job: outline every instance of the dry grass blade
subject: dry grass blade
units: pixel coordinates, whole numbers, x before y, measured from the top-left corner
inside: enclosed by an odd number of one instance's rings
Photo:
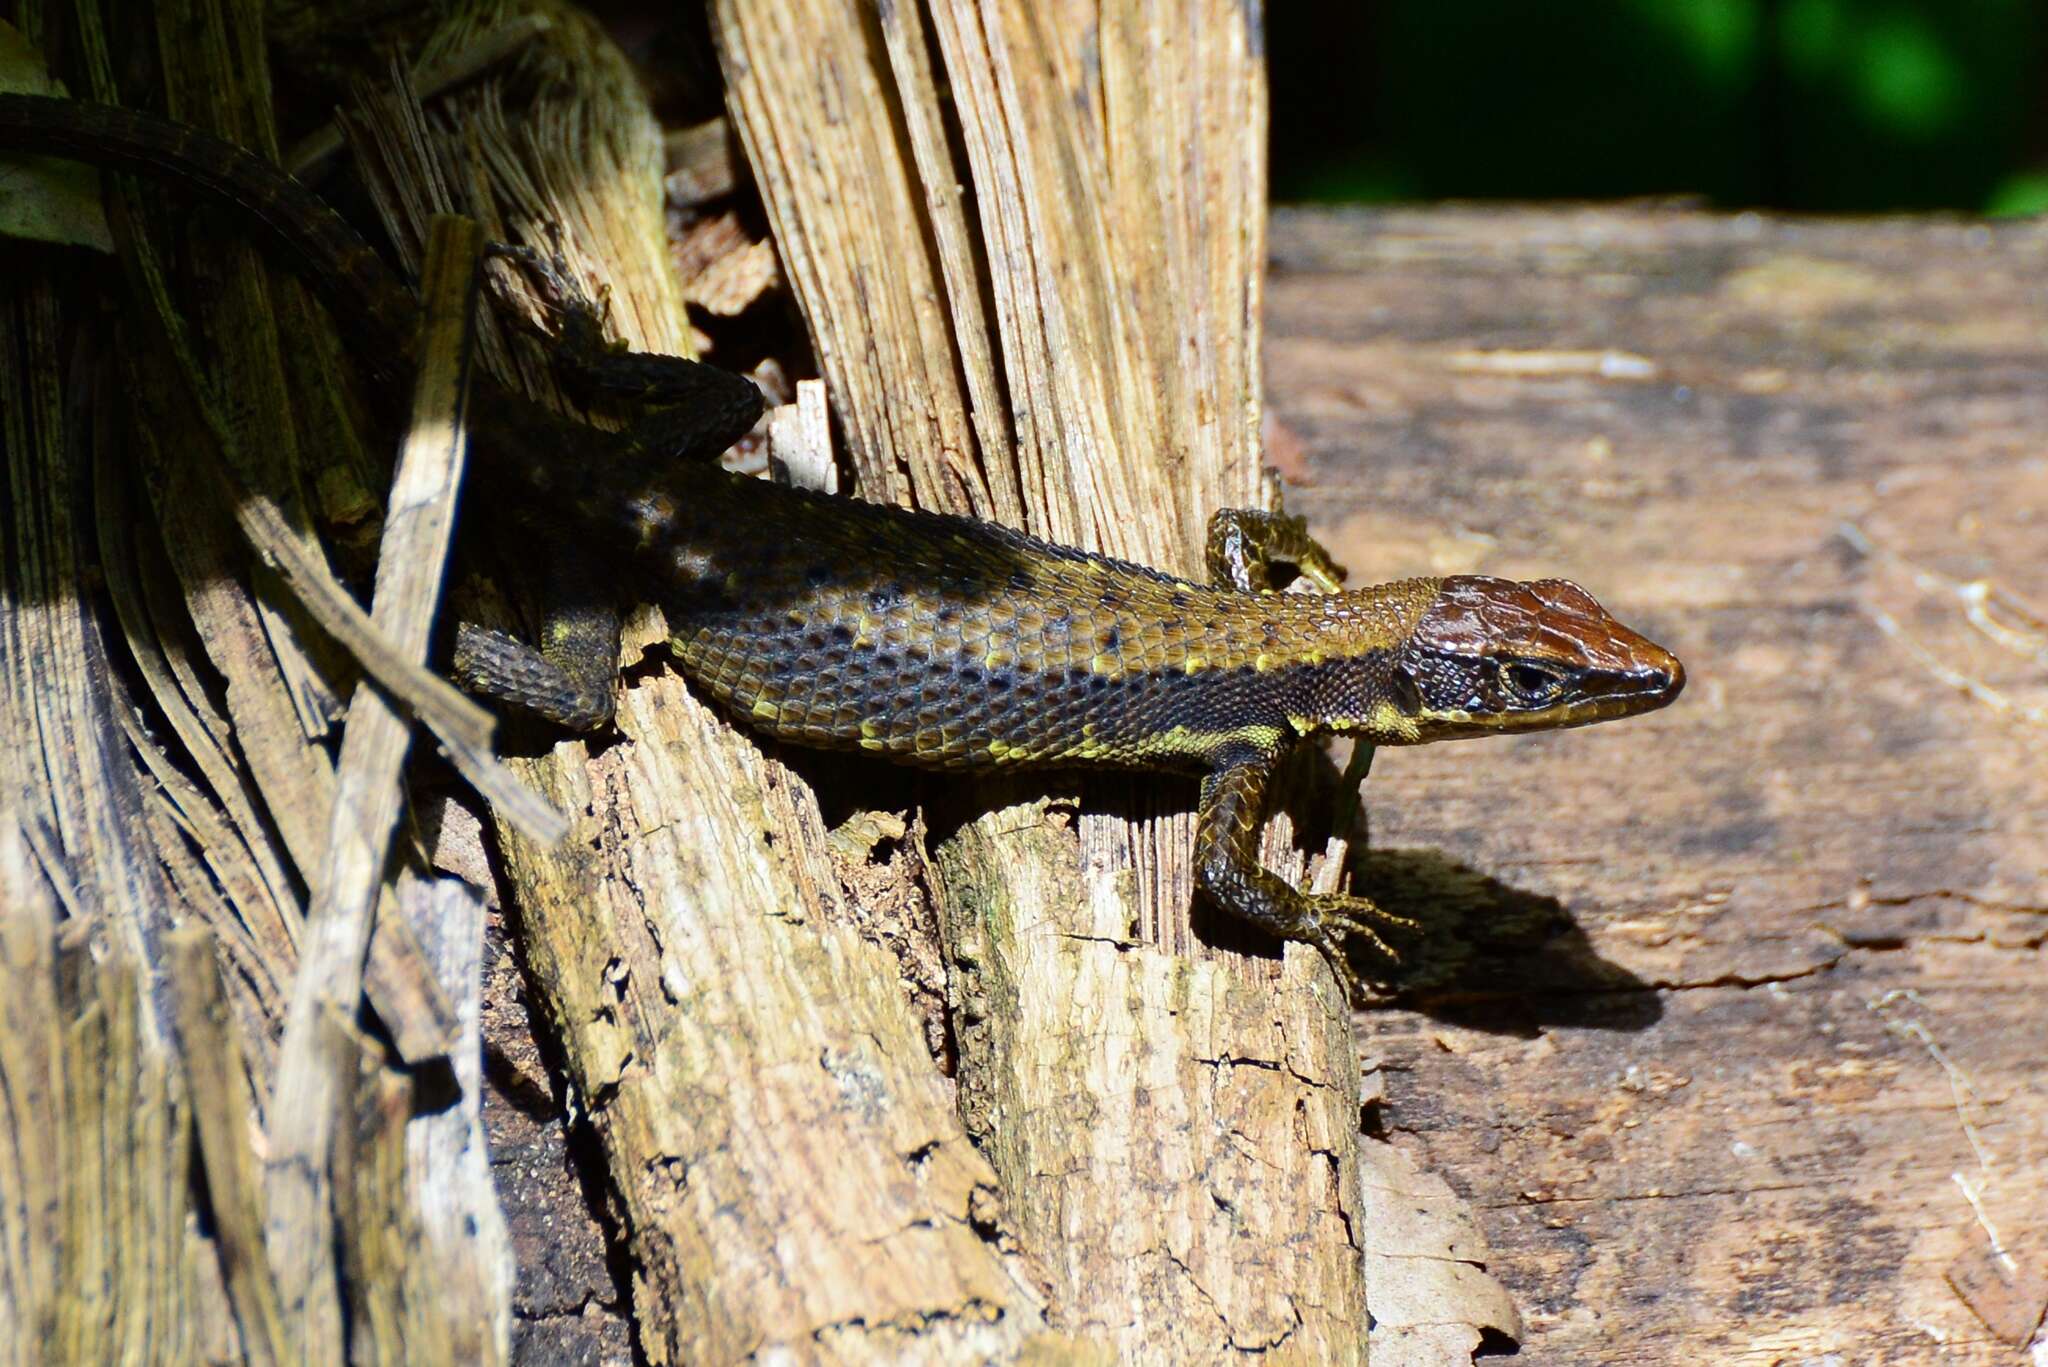
[[[358,687],[345,733],[325,863],[312,900],[272,1104],[267,1192],[270,1251],[300,1342],[315,1350],[338,1321],[327,1155],[349,1088],[329,1070],[338,1056],[325,1031],[331,1012],[356,1001],[376,902],[402,797],[398,782],[408,740],[407,721],[374,688]],[[401,450],[379,566],[373,617],[377,629],[416,657],[424,654],[444,571],[466,436],[462,416],[466,394],[468,341],[482,233],[468,220],[444,218],[434,224],[423,288],[426,317],[411,428]]]
[[[167,973],[174,987],[181,1061],[191,1099],[227,1295],[240,1331],[242,1350],[249,1362],[258,1365],[292,1360],[279,1291],[264,1253],[262,1192],[253,1143],[255,1120],[254,1098],[219,979],[213,935],[195,926],[166,937]]]

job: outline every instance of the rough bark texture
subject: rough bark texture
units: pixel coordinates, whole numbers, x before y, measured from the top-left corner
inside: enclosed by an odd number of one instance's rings
[[[1264,960],[1187,925],[1185,794],[1157,786],[986,791],[759,750],[660,667],[635,668],[614,738],[540,746],[520,767],[576,820],[567,852],[498,831],[521,979],[500,958],[477,1000],[477,904],[446,882],[382,900],[439,931],[387,951],[438,968],[452,1030],[490,1020],[500,1187],[522,1272],[509,1294],[476,1137],[475,1068],[454,1068],[466,1104],[426,1117],[376,1044],[333,1018],[321,1054],[335,1077],[336,1314],[286,1309],[269,1274],[256,1154],[303,896],[324,865],[337,778],[325,734],[354,679],[202,498],[217,452],[197,425],[141,425],[148,498],[124,499],[122,429],[66,432],[55,307],[40,284],[10,281],[8,449],[0,949],[16,989],[0,1011],[0,1203],[7,1345],[93,1359],[135,1351],[336,1357],[340,1314],[360,1355],[595,1359],[1176,1357],[1357,1352],[1364,1246],[1382,1363],[1460,1355],[1516,1320],[1479,1268],[1507,1284],[1532,1361],[1868,1358],[2002,1362],[2037,1336],[2048,1286],[2040,957],[2048,932],[2044,496],[2043,232],[1930,224],[1791,225],[1672,212],[1439,212],[1286,219],[1272,298],[1276,451],[1359,582],[1430,570],[1572,574],[1688,660],[1692,691],[1670,714],[1582,734],[1382,755],[1365,888],[1430,926],[1401,972],[1402,1001],[1363,1020],[1380,1144],[1357,1174],[1352,1044],[1313,954]],[[1195,48],[1166,11],[989,4],[843,8],[767,1],[720,7],[738,124],[762,181],[853,471],[869,492],[978,511],[1184,569],[1204,512],[1254,495],[1261,97],[1243,12],[1219,5]],[[437,113],[460,199],[525,202],[606,267],[619,331],[663,350],[688,346],[654,192],[657,142],[617,57],[564,17],[516,73],[526,85],[611,103],[602,117],[552,103],[515,126],[488,81]],[[220,233],[190,254],[226,283],[200,292],[242,414],[267,413],[323,364],[318,314]],[[269,516],[308,555],[351,514],[337,412],[303,401],[282,433],[238,425],[246,485],[281,491]],[[524,983],[567,1096],[551,1096],[534,1049],[500,1023]],[[827,822],[880,793],[902,809],[936,793],[929,863],[922,820]],[[164,414],[170,378],[142,365],[131,388]],[[86,449],[103,462],[94,506],[77,493]],[[584,1126],[574,1176],[555,1114]]]
[[[1903,221],[1808,224],[1678,212],[1502,210],[1282,215],[1274,229],[1269,396],[1310,510],[1358,581],[1426,572],[1568,573],[1685,659],[1690,688],[1667,714],[1570,735],[1382,753],[1367,791],[1373,830],[1366,878],[1390,906],[1433,923],[1403,1008],[1367,1013],[1362,1047],[1379,1078],[1378,1123],[1394,1144],[1469,1200],[1523,1317],[1530,1361],[2014,1361],[2037,1336],[2048,1291],[2048,1114],[2042,948],[2048,934],[2048,498],[2048,337],[2042,330],[2048,231]]]
[[[726,1361],[783,1350],[853,1357],[1005,1355],[1043,1333],[1042,1295],[988,1216],[995,1176],[970,1143],[897,982],[896,961],[845,917],[815,798],[791,773],[694,698],[673,670],[642,670],[622,696],[614,734],[545,743],[519,766],[575,824],[568,844],[551,848],[499,823],[512,926],[534,1003],[557,1042],[572,1105],[588,1124],[594,1180],[611,1208],[637,1347],[653,1362]],[[687,354],[692,346],[664,235],[659,133],[622,58],[585,19],[564,15],[503,83],[468,88],[433,109],[427,140],[457,198],[502,236],[549,249],[552,224],[573,267],[607,290],[617,334],[640,349]],[[425,210],[407,148],[380,138],[380,199],[408,226]],[[496,352],[544,393],[549,372],[539,347]],[[546,94],[514,122],[503,114],[509,87],[528,90],[539,77]],[[557,1309],[548,1339],[570,1339]]]
[[[501,1361],[510,1335],[509,1276],[474,1103],[425,1118],[386,1045],[353,1031],[368,927],[340,962],[305,964],[309,985],[340,997],[309,1016],[308,1070],[328,1077],[327,1137],[298,1148],[300,1174],[343,1197],[288,1205],[265,1200],[258,1164],[288,1149],[271,1094],[279,1008],[296,971],[305,890],[385,911],[369,953],[368,994],[414,1062],[461,1049],[474,1097],[477,902],[459,885],[398,872],[409,899],[387,888],[386,843],[403,800],[397,726],[385,762],[337,775],[326,737],[335,702],[359,686],[333,641],[305,628],[315,593],[376,634],[330,570],[306,503],[296,416],[317,425],[285,378],[308,357],[303,315],[236,238],[162,212],[171,194],[114,189],[125,273],[9,245],[32,265],[7,276],[0,520],[10,527],[0,608],[0,923],[11,1007],[0,1022],[0,1361],[222,1360]],[[159,39],[174,111],[260,147],[270,103],[255,16],[203,6],[160,5],[156,34],[122,29],[121,40]],[[387,542],[380,611],[439,582],[438,556]],[[352,893],[327,859],[333,802],[350,789],[385,815],[335,823],[358,847]],[[88,5],[76,22],[86,89],[113,100],[109,53]],[[110,274],[129,284],[132,309],[112,328],[86,302]],[[346,490],[344,447],[312,443],[327,494]],[[449,282],[460,324],[471,273],[461,267]],[[430,607],[415,616],[413,656],[425,654]],[[435,933],[430,962],[407,914]],[[277,1266],[305,1271],[282,1295]],[[8,44],[7,67],[28,63],[26,49]],[[38,195],[30,172],[8,194]],[[415,680],[448,689],[413,663]]]
[[[864,495],[978,512],[1066,541],[1195,574],[1206,514],[1257,499],[1258,293],[1263,244],[1264,98],[1254,14],[1234,5],[944,3],[863,8],[824,0],[733,1],[716,7],[735,123],[749,152]],[[1080,793],[1059,778],[930,786],[947,810],[933,864],[962,1117],[998,1174],[1004,1226],[1046,1273],[1050,1321],[1128,1358],[1226,1357],[1282,1349],[1345,1361],[1362,1353],[1365,1323],[1356,1213],[1356,1070],[1330,977],[1311,952],[1214,952],[1190,931],[1191,783],[1091,781]]]

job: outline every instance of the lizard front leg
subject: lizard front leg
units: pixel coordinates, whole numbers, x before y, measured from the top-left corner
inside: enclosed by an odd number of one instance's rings
[[[623,434],[569,443],[557,433],[557,448],[528,454],[529,461],[592,462],[579,484],[603,489],[623,505],[642,489],[658,482],[671,462],[715,459],[753,427],[764,407],[760,389],[745,377],[689,359],[628,350],[604,339],[604,308],[576,283],[562,262],[525,248],[499,247],[496,254],[520,262],[539,285],[542,304],[557,320],[550,353],[557,376],[583,399],[602,396],[663,405],[639,416]],[[575,731],[596,730],[613,716],[620,625],[615,592],[587,566],[588,548],[543,528],[532,550],[545,566],[539,595],[545,610],[538,648],[503,633],[466,623],[459,624],[451,670],[460,685]]]
[[[1324,592],[1338,592],[1345,572],[1308,532],[1303,518],[1275,512],[1250,509],[1222,509],[1213,514],[1208,525],[1206,555],[1212,582],[1247,592],[1269,592],[1275,589],[1271,569],[1274,561],[1293,564],[1301,575]]]
[[[1338,592],[1346,572],[1308,531],[1304,518],[1277,512],[1235,508],[1215,511],[1208,525],[1206,554],[1212,583],[1244,592],[1275,592],[1271,566],[1275,561],[1294,565],[1301,576],[1324,592]],[[1361,740],[1356,743],[1344,773],[1335,829],[1348,830],[1356,818],[1359,792],[1375,757],[1375,747]]]
[[[1344,939],[1357,935],[1391,960],[1399,957],[1374,928],[1374,924],[1419,929],[1417,922],[1384,911],[1367,897],[1338,894],[1303,894],[1259,863],[1259,841],[1268,786],[1287,750],[1282,744],[1263,749],[1250,746],[1224,752],[1202,784],[1197,822],[1195,871],[1197,885],[1216,905],[1278,936],[1313,945],[1329,963],[1350,1000],[1358,996],[1360,984],[1342,950]]]

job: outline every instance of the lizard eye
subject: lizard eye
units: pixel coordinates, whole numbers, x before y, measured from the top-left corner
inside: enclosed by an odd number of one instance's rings
[[[1563,675],[1545,667],[1527,662],[1505,662],[1499,668],[1499,676],[1503,686],[1510,696],[1525,703],[1540,703],[1552,696],[1564,682]]]
[[[1397,709],[1405,715],[1413,716],[1421,714],[1423,703],[1420,688],[1413,674],[1406,668],[1397,666],[1392,672],[1390,678],[1391,699]]]

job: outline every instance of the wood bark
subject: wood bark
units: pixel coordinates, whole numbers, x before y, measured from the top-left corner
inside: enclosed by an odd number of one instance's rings
[[[1239,7],[904,5],[880,9],[800,1],[719,6],[731,105],[832,395],[862,493],[1010,520],[1054,538],[1198,575],[1206,513],[1258,500],[1258,306],[1263,233],[1264,91],[1253,18]],[[962,1116],[996,1170],[1009,1229],[1046,1272],[1052,1321],[1126,1356],[1224,1356],[1279,1348],[1337,1360],[1362,1354],[1365,1325],[1356,1217],[1355,1071],[1341,1002],[1314,954],[1214,953],[1190,932],[1191,784],[1060,780],[958,785],[934,867]]]
[[[1352,1056],[1319,963],[1298,956],[1277,994],[1265,963],[1189,954],[1186,812],[1130,825],[1153,805],[1138,785],[1100,789],[1075,822],[1043,797],[983,826],[932,868],[969,875],[937,896],[969,1117],[934,1062],[857,885],[842,891],[811,789],[661,672],[637,671],[619,711],[620,741],[556,744],[525,771],[579,826],[565,851],[501,830],[520,946],[616,1195],[642,1349],[657,1360],[719,1358],[785,1345],[842,1356],[1023,1352],[1035,1345],[1210,1352],[1292,1343],[1354,1352],[1363,1327],[1357,1246],[1351,1239]],[[1254,492],[1256,266],[1260,256],[1262,97],[1241,12],[1220,16],[1205,47],[1158,18],[1118,11],[1099,87],[1066,20],[1044,31],[1027,10],[934,16],[949,38],[902,6],[867,24],[855,8],[720,11],[736,123],[751,151],[855,474],[873,492],[1014,519],[1143,559],[1193,568],[1194,513]],[[619,334],[642,348],[685,351],[689,337],[665,272],[657,204],[618,187],[651,184],[652,131],[610,54],[570,24],[549,36],[577,89],[526,115],[530,141],[500,123],[490,85],[435,114],[458,200],[506,237],[561,223],[573,264],[609,289]],[[980,89],[979,218],[967,213],[930,63],[936,51],[955,90]],[[411,217],[403,188],[425,179],[394,170],[383,198]],[[1160,1196],[1136,1219],[1126,1197],[1136,1182]],[[1198,121],[1154,128],[1136,109]],[[1076,1018],[1100,1024],[1075,1044]]]
[[[474,1105],[431,1119],[413,1115],[412,1084],[393,1065],[481,1047],[474,1025],[458,1043],[450,1001],[475,1021],[476,898],[389,855],[406,733],[395,714],[348,732],[340,772],[325,747],[335,699],[355,690],[362,714],[385,709],[380,686],[472,729],[446,737],[499,779],[486,715],[421,668],[446,541],[446,482],[439,527],[423,527],[402,487],[380,568],[377,625],[338,584],[314,527],[286,363],[293,283],[274,299],[268,272],[220,255],[217,235],[186,256],[185,222],[165,221],[166,194],[122,188],[113,211],[132,304],[120,339],[97,335],[103,360],[59,331],[75,276],[66,266],[8,275],[5,448],[8,537],[0,925],[16,990],[0,1030],[0,1094],[8,1097],[0,1190],[8,1273],[0,1290],[0,1354],[9,1362],[207,1359],[501,1361],[509,1338],[508,1281],[487,1169],[460,1156],[481,1140]],[[270,109],[254,15],[199,6],[156,11],[174,109],[245,144],[264,145]],[[282,1006],[295,971],[310,1009],[289,1087],[271,1073]],[[299,955],[304,887],[348,922],[340,953]],[[88,6],[76,18],[86,87],[114,100],[106,38]],[[256,1177],[266,1122],[311,1200],[275,1200]],[[462,261],[448,272],[453,334],[465,330],[472,273]],[[457,369],[436,393],[440,455],[449,455]],[[367,989],[396,1050],[349,1025]],[[318,467],[333,494],[348,463],[339,447]],[[430,962],[408,913],[436,935]],[[9,46],[6,65],[31,65],[27,48]],[[101,565],[112,612],[97,612]]]
[[[2041,974],[2048,935],[2048,539],[2048,333],[2048,234],[2039,226],[1876,220],[1829,223],[1621,208],[1283,213],[1274,226],[1270,397],[1307,507],[1358,579],[1432,571],[1571,576],[1685,660],[1688,691],[1668,713],[1565,735],[1381,753],[1367,792],[1373,830],[1365,881],[1389,906],[1430,922],[1402,1007],[1363,1018],[1375,1130],[1461,1197],[1486,1244],[1470,1248],[1520,1304],[1526,1353],[1542,1363],[1724,1360],[2008,1363],[2039,1342],[2048,1289],[2048,1101]],[[1376,1357],[1398,1341],[1375,1294]]]
[[[509,1288],[472,1108],[418,1117],[382,1046],[328,1017],[318,1055],[341,1094],[328,1164],[340,1309],[361,1356],[491,1357],[522,1322],[527,1347],[704,1361],[771,1351],[845,1358],[1341,1356],[1360,1351],[1367,1301],[1382,1362],[1456,1360],[1510,1332],[1540,1361],[1820,1356],[2001,1362],[2040,1340],[2048,1251],[2038,976],[2048,907],[2043,509],[2043,232],[1910,221],[1823,225],[1625,208],[1287,216],[1274,237],[1273,449],[1356,583],[1426,572],[1567,573],[1687,659],[1693,683],[1671,713],[1589,733],[1381,755],[1361,886],[1427,928],[1363,1030],[1370,1134],[1359,1158],[1353,1045],[1320,963],[1187,921],[1186,795],[1154,784],[951,786],[764,752],[633,648],[617,739],[532,746],[514,766],[575,822],[566,851],[499,826],[517,963],[493,958],[479,999],[476,901],[444,881],[379,898],[434,930],[387,951],[420,991],[379,1001],[409,1058],[489,1021],[499,1047],[494,1136],[559,1121],[515,995],[537,1004],[630,1285],[621,1295],[560,1131],[505,1145],[522,1281]],[[338,776],[322,736],[352,681],[298,603],[204,508],[204,424],[139,429],[163,544],[124,497],[110,443],[62,435],[55,306],[41,286],[10,282],[5,803],[0,819],[0,951],[18,988],[0,1012],[0,1087],[26,1117],[0,1134],[0,1338],[94,1360],[134,1352],[278,1358],[334,1346],[269,1276],[257,1135],[296,955],[301,883],[324,866]],[[816,350],[847,468],[869,495],[973,511],[1185,570],[1208,508],[1257,500],[1261,91],[1241,13],[1186,26],[1162,11],[1009,5],[846,8],[789,1],[719,9],[735,117]],[[632,341],[670,351],[692,345],[663,246],[657,137],[618,58],[571,18],[527,29],[517,74],[577,72],[521,133],[488,79],[427,120],[457,200],[506,238],[554,220]],[[348,410],[303,400],[294,426],[229,433],[270,503],[234,510],[302,583],[357,487],[300,469]],[[233,364],[284,368],[238,392],[259,412],[315,369],[317,311],[243,261],[206,322]],[[817,463],[821,413],[811,388],[769,444]],[[483,868],[477,825],[454,803],[438,815],[442,858]],[[422,222],[434,198],[393,174],[381,186],[397,217]],[[545,386],[537,355],[489,334],[484,356]],[[212,1239],[196,1235],[191,1157],[204,1170]],[[165,415],[162,373],[137,365],[132,390]],[[88,444],[101,477],[87,503],[70,456]],[[305,347],[238,334],[283,316]],[[1306,875],[1330,886],[1341,845]]]
[[[631,1304],[639,1349],[655,1361],[720,1361],[780,1349],[849,1357],[1013,1355],[1047,1338],[1040,1293],[1021,1256],[992,1230],[993,1174],[969,1142],[897,981],[897,962],[846,918],[816,801],[793,775],[695,699],[673,671],[641,671],[621,697],[616,737],[555,742],[520,765],[537,788],[575,820],[569,843],[554,848],[499,827],[520,955],[558,1045],[574,1104],[589,1124],[633,1273]],[[619,56],[583,20],[563,15],[528,61],[572,76],[511,124],[492,81],[436,108],[427,130],[454,196],[501,237],[551,249],[548,225],[560,225],[571,265],[607,292],[617,333],[638,348],[688,355],[692,337],[669,266],[660,193],[660,136]],[[434,178],[397,163],[381,179],[404,230],[428,204],[407,198]],[[499,364],[523,364],[528,383],[548,387],[544,352],[499,347]],[[639,632],[634,657],[659,623]]]

